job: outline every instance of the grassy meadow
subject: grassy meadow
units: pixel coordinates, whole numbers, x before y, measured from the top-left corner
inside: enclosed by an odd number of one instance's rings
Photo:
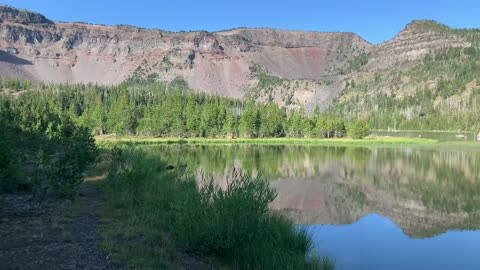
[[[111,145],[121,143],[129,143],[137,145],[160,144],[193,144],[198,145],[219,144],[221,145],[236,144],[269,145],[309,145],[342,146],[380,146],[397,145],[401,146],[416,145],[427,145],[438,144],[437,140],[421,138],[386,137],[368,137],[364,139],[340,138],[321,139],[317,138],[242,138],[236,139],[214,138],[160,138],[129,136],[97,136],[96,139],[97,144],[102,145]]]

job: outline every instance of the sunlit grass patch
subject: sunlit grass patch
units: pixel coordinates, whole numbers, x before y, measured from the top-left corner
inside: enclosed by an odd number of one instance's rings
[[[137,137],[104,137],[98,136],[96,139],[98,145],[113,145],[118,143],[139,145],[146,144],[194,144],[198,145],[219,144],[227,145],[232,144],[272,145],[310,145],[343,146],[367,146],[400,145],[429,145],[438,143],[437,140],[421,138],[391,137],[368,137],[364,139],[338,138],[325,139],[311,138],[240,138],[236,139],[210,138],[159,138]]]

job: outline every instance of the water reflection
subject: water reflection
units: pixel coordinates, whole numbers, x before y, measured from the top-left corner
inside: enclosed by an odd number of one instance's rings
[[[283,212],[292,217],[298,224],[349,224],[370,213],[376,212],[388,217],[394,222],[410,237],[429,237],[453,229],[475,229],[479,227],[478,214],[480,210],[480,165],[480,152],[472,151],[459,151],[450,149],[396,148],[327,147],[305,146],[260,146],[234,145],[232,146],[163,146],[158,148],[169,162],[180,160],[195,172],[203,171],[214,178],[219,185],[225,185],[225,179],[235,167],[253,174],[260,172],[272,181],[279,194],[277,200],[271,205],[272,209]]]
[[[180,162],[195,172],[202,171],[211,176],[221,187],[226,185],[225,179],[235,167],[252,174],[262,173],[278,191],[278,197],[271,205],[272,209],[287,215],[310,231],[314,240],[315,252],[332,257],[337,261],[337,269],[362,269],[377,270],[391,269],[480,269],[480,258],[475,256],[480,247],[480,152],[474,149],[392,148],[327,147],[305,146],[259,146],[236,145],[232,146],[170,146],[154,147],[152,151],[161,151],[168,162]]]
[[[477,134],[472,132],[433,132],[429,131],[425,132],[417,131],[403,131],[393,132],[381,131],[372,132],[374,136],[385,136],[398,137],[421,138],[426,138],[433,139],[441,141],[454,141],[458,142],[465,141],[477,141]]]

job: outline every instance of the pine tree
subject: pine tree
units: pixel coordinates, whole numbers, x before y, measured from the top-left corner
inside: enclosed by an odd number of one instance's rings
[[[197,137],[199,134],[198,130],[199,130],[200,121],[199,108],[196,98],[196,95],[192,94],[189,94],[187,98],[186,110],[185,115],[186,130],[187,136],[192,137]]]
[[[223,135],[227,137],[231,137],[233,138],[237,136],[238,136],[238,121],[237,117],[233,108],[231,108],[226,111],[226,118],[223,127]]]
[[[253,102],[247,102],[245,105],[242,115],[240,119],[239,131],[241,136],[250,138],[257,137],[258,133],[259,119],[259,115],[257,110]]]
[[[116,97],[112,99],[112,103],[108,115],[107,124],[108,132],[111,133],[125,134],[128,133],[132,134],[135,133],[136,125],[135,110],[134,103],[130,101],[128,91],[125,84],[124,84],[119,87]]]

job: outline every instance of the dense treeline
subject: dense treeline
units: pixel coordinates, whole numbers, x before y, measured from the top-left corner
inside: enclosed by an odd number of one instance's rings
[[[96,156],[96,149],[93,138],[87,128],[76,126],[67,114],[56,113],[54,109],[47,104],[34,104],[33,100],[27,100],[23,98],[15,99],[0,95],[0,192],[11,192],[19,190],[32,191],[40,195],[54,194],[64,197],[72,198],[77,192],[83,177],[82,174],[88,165],[94,161]]]
[[[66,115],[78,126],[87,127],[94,134],[113,134],[170,137],[246,137],[250,138],[281,137],[344,137],[347,133],[346,125],[341,119],[329,117],[320,113],[317,108],[314,113],[308,115],[302,110],[288,111],[272,103],[262,104],[193,92],[189,90],[185,82],[178,80],[169,83],[147,82],[140,84],[123,84],[116,86],[101,86],[90,84],[62,85],[28,85],[32,91],[23,91],[16,96],[10,95],[10,101],[16,112],[15,121],[22,124],[26,123],[36,128],[47,129],[52,117]],[[12,80],[1,85],[16,85]],[[22,90],[25,82],[18,84]],[[29,121],[35,119],[34,123]]]

